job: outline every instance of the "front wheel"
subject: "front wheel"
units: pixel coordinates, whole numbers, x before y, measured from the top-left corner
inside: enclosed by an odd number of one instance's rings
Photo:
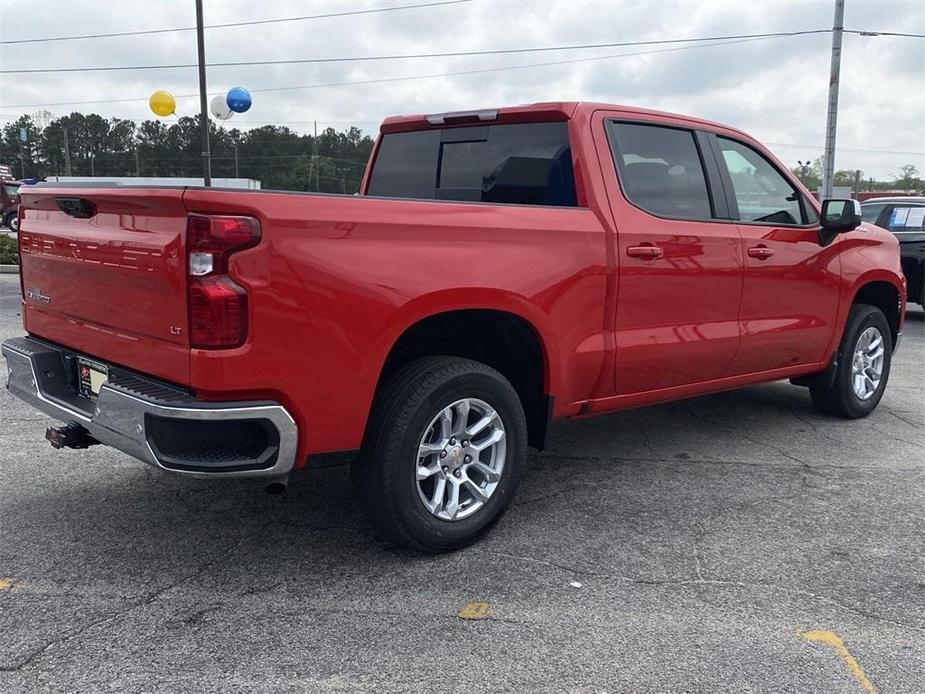
[[[376,528],[391,541],[421,552],[447,552],[469,545],[492,527],[512,500],[525,468],[527,432],[524,412],[516,391],[502,374],[480,362],[450,357],[429,357],[407,364],[387,380],[376,397],[361,458],[353,464],[352,477],[362,510]]]
[[[838,353],[838,363],[834,380],[831,386],[811,386],[811,395],[814,403],[819,410],[829,414],[851,419],[864,417],[874,410],[882,397],[890,373],[892,350],[892,336],[887,319],[879,307],[863,304],[854,304],[850,311]]]
[[[8,214],[4,220],[4,226],[6,226],[14,233],[18,233],[19,227],[19,223],[18,214],[15,212]]]

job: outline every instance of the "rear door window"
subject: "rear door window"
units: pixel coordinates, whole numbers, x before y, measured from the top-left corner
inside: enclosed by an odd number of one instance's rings
[[[656,215],[670,218],[711,219],[713,214],[701,157],[692,131],[662,126],[626,123],[610,121],[608,127],[612,152],[624,194],[632,204]]]
[[[379,149],[370,179],[368,194],[394,197],[555,206],[577,206],[577,200],[567,126],[564,122],[480,126],[385,134]]]

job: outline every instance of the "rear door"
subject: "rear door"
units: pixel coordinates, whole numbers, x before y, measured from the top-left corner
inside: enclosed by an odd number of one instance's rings
[[[728,205],[733,217],[738,218],[746,267],[740,315],[742,340],[732,368],[732,376],[825,361],[830,356],[825,353],[834,332],[839,299],[840,261],[838,240],[825,247],[820,244],[818,219],[815,210],[788,176],[770,159],[751,145],[730,137],[710,135],[725,183]]]
[[[617,230],[618,291],[614,334],[616,347],[615,382],[617,394],[628,394],[712,380],[726,376],[739,344],[738,311],[743,279],[743,263],[738,227],[727,219],[724,196],[711,195],[711,180],[717,180],[716,165],[711,149],[703,147],[702,136],[691,129],[669,126],[656,121],[622,121],[618,113],[604,118],[608,152],[600,154]]]
[[[184,242],[187,213],[182,201],[183,189],[65,189],[22,187],[20,244],[25,328],[32,335],[56,342],[100,359],[156,375],[174,382],[186,382],[189,375],[185,253]]]

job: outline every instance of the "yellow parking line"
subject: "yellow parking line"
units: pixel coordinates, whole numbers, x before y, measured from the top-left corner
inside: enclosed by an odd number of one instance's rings
[[[822,643],[832,647],[867,694],[878,694],[877,689],[869,679],[858,662],[850,653],[841,638],[831,631],[827,630],[808,630],[799,634],[807,641]]]
[[[469,602],[457,615],[460,619],[475,620],[480,620],[488,618],[490,614],[489,609],[489,604],[486,602]]]
[[[12,585],[12,581],[11,581],[7,579],[0,579],[0,591],[6,590],[10,588]]]

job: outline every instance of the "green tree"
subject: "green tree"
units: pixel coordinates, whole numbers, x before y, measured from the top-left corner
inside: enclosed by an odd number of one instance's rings
[[[799,160],[797,166],[793,167],[791,170],[804,185],[808,189],[812,191],[818,190],[821,184],[822,172],[822,156],[812,161],[806,160]]]
[[[922,188],[923,183],[919,176],[919,172],[916,166],[912,165],[905,165],[900,168],[901,173],[895,176],[895,184],[897,188],[904,190],[914,190]]]
[[[150,120],[139,122],[75,112],[58,118],[42,116],[43,128],[27,115],[3,127],[0,133],[0,162],[12,164],[17,176],[21,174],[19,130],[26,127],[28,138],[22,149],[26,175],[44,176],[65,174],[65,131],[71,160],[71,173],[76,176],[119,176],[200,177],[202,173],[199,117],[182,117],[173,122]],[[357,191],[374,141],[354,126],[342,132],[329,127],[316,137],[296,132],[286,127],[271,125],[245,131],[210,122],[210,142],[213,177],[235,177],[235,152],[238,160],[237,176],[260,180],[263,187],[270,189],[353,193]]]
[[[833,186],[846,187],[850,187],[853,189],[855,182],[855,170],[839,170],[834,173],[833,180]]]
[[[41,131],[29,115],[24,115],[16,120],[4,126],[0,140],[0,161],[11,164],[16,176],[28,176],[41,175],[40,160],[36,160],[37,146],[41,138]],[[25,129],[27,136],[27,141],[22,143],[20,132]]]

